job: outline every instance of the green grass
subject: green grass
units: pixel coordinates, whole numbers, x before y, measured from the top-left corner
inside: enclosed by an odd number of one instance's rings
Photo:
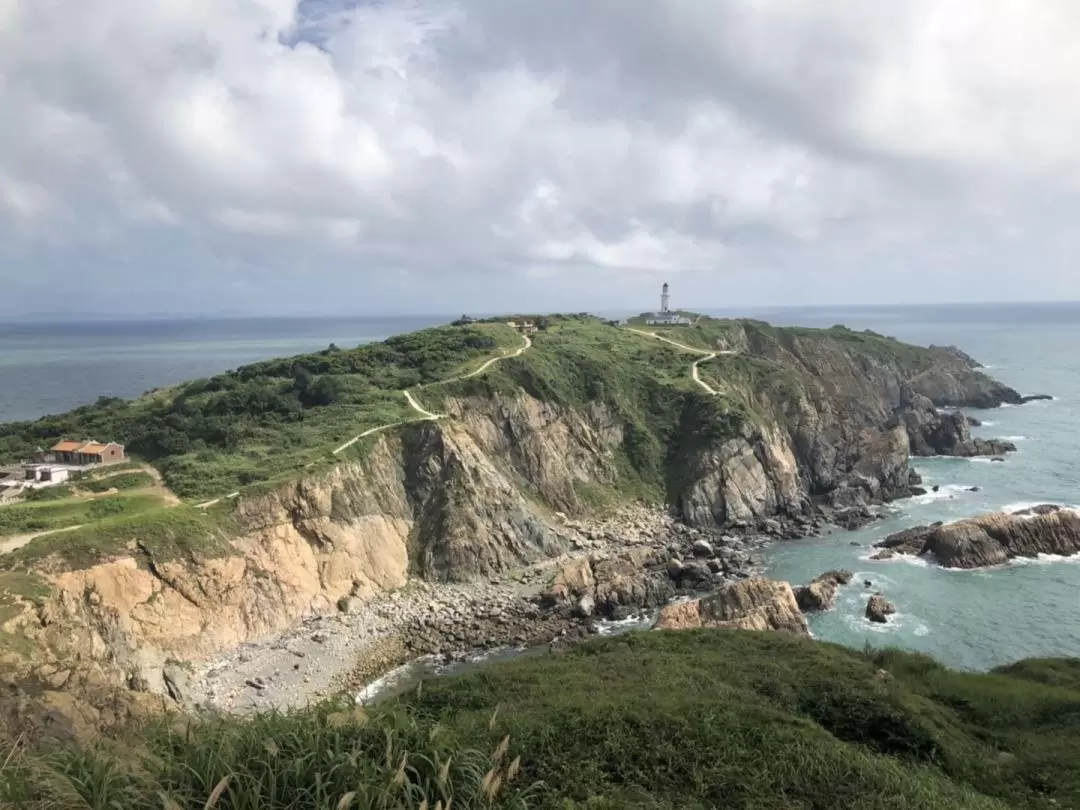
[[[160,721],[121,741],[103,741],[85,750],[67,749],[27,754],[0,745],[0,756],[11,754],[0,772],[0,800],[31,810],[71,808],[140,810],[226,808],[233,810],[366,810],[458,808],[529,808],[538,788],[525,782],[511,739],[503,743],[495,731],[481,736],[476,747],[456,745],[448,729],[426,721],[401,706],[365,711],[344,700],[292,715],[266,714],[246,720]]]
[[[44,500],[19,503],[0,507],[0,537],[60,529],[98,520],[124,515],[133,515],[160,507],[161,501],[157,495],[130,493],[95,498],[73,497],[56,500]]]
[[[55,416],[0,426],[0,461],[17,460],[62,437],[87,436],[124,443],[133,457],[156,464],[170,489],[183,498],[203,500],[231,492],[243,486],[297,472],[311,460],[370,427],[412,416],[399,391],[449,378],[476,368],[482,361],[521,346],[521,336],[503,324],[489,323],[462,327],[437,327],[350,349],[329,348],[321,352],[254,364],[208,379],[190,382],[131,401],[111,398]]]
[[[139,513],[108,516],[74,529],[38,537],[26,545],[0,557],[0,570],[24,570],[39,564],[43,558],[51,558],[55,566],[71,570],[83,568],[126,554],[133,554],[141,558],[151,557],[154,562],[221,556],[233,550],[228,538],[237,531],[231,515],[232,502],[223,502],[218,508],[198,509],[187,506],[153,509]]]
[[[863,653],[794,636],[736,631],[641,633],[589,642],[562,654],[534,656],[484,667],[470,675],[425,682],[420,690],[362,713],[345,703],[329,703],[289,715],[270,714],[155,723],[88,747],[66,746],[15,751],[0,772],[0,799],[33,807],[203,808],[215,786],[225,783],[217,806],[224,808],[334,808],[351,793],[354,807],[434,808],[437,799],[460,808],[505,807],[667,810],[694,808],[907,810],[1080,807],[1080,691],[1075,687],[1079,661],[1030,662],[985,675],[949,671],[924,656],[891,651]],[[513,769],[516,777],[490,801],[480,787],[486,782]],[[453,764],[442,784],[437,775],[448,760]]]
[[[146,488],[154,485],[154,479],[150,474],[143,471],[135,471],[133,472],[125,472],[99,477],[89,478],[78,482],[77,486],[81,489],[96,493],[106,492],[111,489],[115,489],[121,491]]]

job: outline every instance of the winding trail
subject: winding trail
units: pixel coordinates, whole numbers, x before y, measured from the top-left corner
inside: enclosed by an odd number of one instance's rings
[[[7,538],[0,542],[0,554],[6,554],[18,549],[26,545],[33,540],[38,538],[72,531],[82,528],[83,524],[79,524],[61,528],[42,531],[20,535],[15,535]]]
[[[710,395],[719,395],[718,391],[700,378],[699,369],[699,364],[710,361],[721,355],[733,355],[738,352],[731,350],[723,350],[714,352],[689,346],[655,333],[630,327],[623,327],[628,331],[664,342],[683,350],[703,356],[693,362],[691,368],[693,380]]]
[[[532,342],[528,335],[521,334],[524,342],[522,346],[516,350],[501,355],[488,360],[475,370],[459,377],[449,379],[443,382],[467,379],[477,376],[485,371],[494,364],[503,360],[519,356],[532,346]]]
[[[410,407],[420,415],[418,419],[393,422],[371,428],[357,435],[332,451],[334,455],[339,454],[361,439],[390,428],[416,421],[435,421],[440,419],[447,418],[447,414],[434,413],[423,407],[409,390],[403,390],[402,393]],[[526,335],[522,335],[524,345],[513,351],[504,353],[489,359],[476,369],[471,372],[441,381],[447,383],[476,377],[489,369],[492,365],[503,360],[519,356],[532,346],[531,339]]]

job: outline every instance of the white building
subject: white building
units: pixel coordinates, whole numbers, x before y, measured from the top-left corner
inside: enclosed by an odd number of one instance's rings
[[[669,283],[664,283],[662,289],[660,311],[651,315],[646,320],[646,325],[669,326],[682,326],[691,325],[692,321],[688,318],[670,310],[669,306],[670,300],[669,287]]]
[[[24,479],[24,486],[38,488],[56,485],[68,481],[70,474],[68,468],[62,465],[46,464],[31,464],[23,465]]]

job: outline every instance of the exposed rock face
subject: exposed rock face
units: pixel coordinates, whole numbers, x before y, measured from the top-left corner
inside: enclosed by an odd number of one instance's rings
[[[865,614],[867,619],[875,623],[885,623],[889,620],[886,618],[896,612],[895,606],[890,602],[881,594],[878,593],[871,596],[868,601]]]
[[[617,616],[623,608],[634,609],[657,607],[674,596],[675,589],[665,561],[650,548],[637,548],[612,556],[594,555],[577,559],[558,570],[551,590],[544,596],[547,604],[572,604],[580,606],[582,600],[586,600],[596,614],[607,617]]]
[[[917,456],[945,455],[963,457],[986,456],[997,456],[1017,450],[1013,443],[997,439],[986,439],[971,437],[969,419],[959,411],[940,413],[928,398],[913,393],[899,413],[908,433],[911,454]]]
[[[1067,556],[1080,553],[1080,516],[1075,511],[1050,504],[1015,513],[994,513],[952,523],[918,527],[891,535],[876,545],[897,553],[933,556],[943,567],[962,568],[976,568],[1001,564],[1015,557],[1034,557],[1040,554],[1049,554]]]
[[[809,635],[809,629],[796,601],[792,588],[788,583],[756,578],[729,585],[704,598],[673,604],[664,608],[656,625],[657,629],[673,630],[699,628],[723,628],[753,630],[776,630]]]
[[[794,592],[800,609],[804,611],[822,611],[830,609],[835,605],[837,594],[840,586],[848,584],[853,579],[853,573],[845,570],[833,570],[825,573],[817,577],[806,586],[796,588]]]

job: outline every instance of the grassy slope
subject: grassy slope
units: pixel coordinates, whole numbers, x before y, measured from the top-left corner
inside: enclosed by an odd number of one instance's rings
[[[159,808],[167,795],[181,808],[201,808],[214,786],[232,776],[219,806],[233,808],[334,808],[342,797],[355,791],[353,808],[434,806],[455,790],[454,807],[643,808],[939,808],[1078,807],[1080,799],[1080,661],[1031,661],[988,675],[949,672],[923,656],[893,652],[866,654],[786,635],[722,631],[640,634],[591,642],[567,652],[489,666],[471,676],[427,682],[417,693],[366,714],[332,703],[295,714],[213,720],[187,729],[157,725],[116,744],[15,756],[0,774],[0,797],[9,801],[56,795],[64,788],[78,795],[51,806]],[[486,776],[500,784],[493,801],[475,799]],[[439,767],[453,757],[447,779],[439,783]],[[509,770],[517,773],[505,790]]]
[[[89,436],[125,443],[131,453],[160,467],[170,488],[182,497],[196,499],[216,497],[245,485],[299,471],[314,458],[324,457],[337,445],[368,428],[413,417],[400,389],[447,378],[474,368],[482,361],[521,344],[515,331],[501,324],[481,324],[464,328],[448,327],[429,329],[348,350],[334,350],[254,364],[209,379],[190,382],[131,401],[108,399],[56,416],[0,426],[0,461],[16,460],[63,436]]]
[[[6,536],[54,530],[106,519],[135,515],[159,508],[162,502],[159,496],[143,493],[131,493],[102,496],[96,498],[72,497],[55,500],[40,500],[13,504],[0,507],[0,540]]]

